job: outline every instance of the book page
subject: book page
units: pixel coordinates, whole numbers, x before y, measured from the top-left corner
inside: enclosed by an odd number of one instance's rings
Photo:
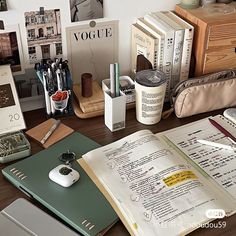
[[[190,124],[165,132],[164,131],[164,135],[173,143],[192,160],[211,177],[222,187],[231,195],[236,199],[236,156],[235,152],[217,147],[213,147],[198,143],[196,139],[202,139],[219,143],[230,145],[232,144],[227,137],[219,131],[210,123],[208,119],[203,120]],[[232,134],[236,137],[236,129],[235,125],[222,116],[218,116],[211,118],[216,121]]]
[[[222,208],[212,192],[207,190],[207,187],[200,180],[198,175],[179,155],[156,136],[147,130],[143,130],[128,136],[120,140],[108,145],[94,150],[84,155],[83,158],[105,188],[129,223],[136,235],[162,235],[166,233],[169,235],[176,235],[188,230],[199,227],[199,224],[208,220],[205,214],[206,210],[214,208]]]

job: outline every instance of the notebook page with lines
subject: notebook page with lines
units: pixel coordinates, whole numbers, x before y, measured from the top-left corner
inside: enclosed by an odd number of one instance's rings
[[[163,133],[174,145],[193,161],[213,179],[231,195],[236,200],[236,154],[234,151],[221,148],[204,145],[196,141],[199,139],[201,139],[224,144],[232,145],[231,141],[221,132],[216,128],[212,125],[208,119],[203,119],[203,120],[196,122],[171,130],[167,131]],[[236,136],[236,125],[221,115],[210,117],[217,122],[234,136]]]

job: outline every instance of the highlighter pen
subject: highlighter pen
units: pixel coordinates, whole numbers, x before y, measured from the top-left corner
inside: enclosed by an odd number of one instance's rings
[[[120,72],[119,74],[119,63],[115,63],[115,95],[116,97],[120,96],[120,89],[119,76]]]
[[[116,87],[115,78],[115,64],[110,64],[110,87],[111,97],[115,97],[116,93],[116,89],[115,85]]]

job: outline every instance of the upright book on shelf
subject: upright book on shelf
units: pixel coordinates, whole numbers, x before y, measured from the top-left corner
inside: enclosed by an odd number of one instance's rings
[[[167,12],[163,12],[164,14],[177,23],[180,27],[184,29],[183,49],[182,54],[181,66],[180,73],[180,82],[189,78],[189,74],[190,66],[191,56],[193,41],[194,31],[194,27],[187,22],[185,21],[174,13],[170,11],[165,11]]]
[[[236,209],[236,190],[235,175],[236,157],[233,151],[215,147],[211,147],[198,143],[197,139],[205,139],[230,145],[230,140],[209,123],[208,118],[158,134],[154,134],[148,130],[139,131],[113,143],[86,153],[79,161],[80,164],[100,189],[116,211],[122,221],[132,235],[181,235],[186,234],[201,226],[208,223],[216,218],[221,218],[234,214]],[[236,125],[219,115],[212,118],[236,136]],[[220,213],[212,216],[211,210],[220,209]]]
[[[147,59],[149,60],[152,65],[153,66],[154,66],[157,53],[158,42],[158,38],[157,40],[147,31],[137,24],[133,24],[131,30],[132,33],[131,38],[131,64],[132,72],[133,74],[136,70],[137,55],[142,55]]]
[[[174,45],[173,55],[172,68],[171,88],[172,90],[180,80],[181,61],[182,57],[183,46],[184,34],[184,30],[174,21],[168,17],[165,13],[166,12],[155,12],[154,14],[156,15],[174,29],[175,34]]]
[[[157,57],[155,61],[154,62],[153,68],[156,69],[163,71],[164,63],[164,51],[165,37],[163,33],[158,30],[142,18],[138,18],[136,22],[137,24],[138,25],[147,31],[155,38],[156,42],[156,55]]]
[[[144,16],[144,19],[165,35],[165,40],[164,55],[164,59],[165,63],[163,68],[163,72],[166,74],[167,80],[167,84],[165,101],[168,101],[170,96],[171,90],[172,69],[173,54],[174,46],[175,34],[174,29],[161,19],[155,14],[153,13],[149,13]]]

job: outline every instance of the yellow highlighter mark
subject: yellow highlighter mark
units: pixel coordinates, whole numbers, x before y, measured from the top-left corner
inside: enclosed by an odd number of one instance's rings
[[[164,179],[163,180],[168,187],[170,187],[177,184],[187,180],[193,179],[197,179],[197,176],[191,171],[183,171],[178,173],[177,173],[170,176]]]

